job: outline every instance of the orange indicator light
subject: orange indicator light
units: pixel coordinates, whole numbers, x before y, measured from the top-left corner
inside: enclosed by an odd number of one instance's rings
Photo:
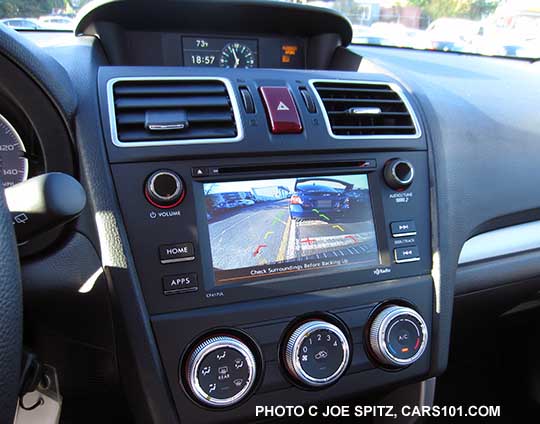
[[[292,45],[284,45],[283,44],[282,49],[285,55],[293,56],[296,55],[298,48],[298,46]]]
[[[405,347],[401,349],[402,354],[403,353],[407,353],[409,350],[409,348]]]

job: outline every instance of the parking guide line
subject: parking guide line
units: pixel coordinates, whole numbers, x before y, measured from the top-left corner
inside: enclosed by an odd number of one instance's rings
[[[288,242],[289,242],[290,234],[291,221],[294,221],[289,217],[286,224],[285,230],[284,230],[282,235],[282,239],[280,243],[276,260],[279,261],[284,261],[286,258]]]
[[[296,238],[297,224],[298,226],[297,220],[289,218],[289,226],[287,246],[286,255],[286,260],[293,260],[296,256]]]

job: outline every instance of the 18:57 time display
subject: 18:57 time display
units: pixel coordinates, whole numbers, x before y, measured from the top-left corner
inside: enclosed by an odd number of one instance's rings
[[[190,56],[189,54],[189,65],[194,66],[213,66],[216,61],[216,57],[217,56],[213,55],[212,55],[191,54]]]

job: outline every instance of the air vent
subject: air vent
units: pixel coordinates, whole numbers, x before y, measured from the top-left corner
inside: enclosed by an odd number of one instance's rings
[[[109,82],[108,91],[110,106],[110,115],[113,133],[113,142],[121,147],[150,146],[165,144],[184,144],[230,142],[239,141],[242,137],[238,111],[232,88],[227,80],[215,78],[187,78],[161,79],[157,78],[141,79],[115,79]]]
[[[336,138],[360,138],[365,137],[388,138],[415,138],[420,136],[418,126],[405,99],[390,84],[357,82],[349,81],[345,82],[337,81],[317,81],[312,84],[324,106],[328,117],[329,129]]]

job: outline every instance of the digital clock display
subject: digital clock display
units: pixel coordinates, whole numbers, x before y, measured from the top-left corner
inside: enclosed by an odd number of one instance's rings
[[[257,40],[249,39],[243,39],[239,40],[233,39],[206,37],[183,37],[183,50],[184,66],[202,66],[213,67],[236,68],[253,68],[258,67],[258,45]]]

